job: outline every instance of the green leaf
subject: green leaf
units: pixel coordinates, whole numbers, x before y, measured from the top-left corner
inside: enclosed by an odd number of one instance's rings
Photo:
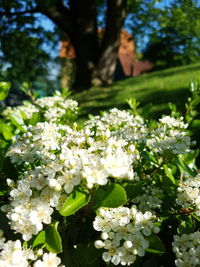
[[[10,87],[11,87],[11,83],[9,82],[0,82],[0,101],[4,100],[8,95]]]
[[[10,114],[9,117],[12,122],[20,131],[24,132],[26,131],[26,127],[22,117],[18,114],[13,112],[13,113]]]
[[[93,204],[95,209],[101,207],[109,207],[113,208],[118,207],[122,205],[127,202],[127,199],[126,192],[123,187],[118,184],[112,183],[112,184],[104,186],[102,190],[102,188],[98,188],[94,196],[94,200]]]
[[[46,234],[44,230],[40,232],[36,237],[33,242],[32,246],[33,248],[39,245],[44,244],[45,244],[46,236]]]
[[[189,153],[182,155],[182,158],[187,165],[193,165],[195,164],[195,160],[197,157],[199,153],[199,149],[195,149],[197,150],[190,151]]]
[[[152,234],[152,235],[148,237],[149,244],[149,248],[146,249],[147,252],[155,254],[161,254],[165,252],[165,248],[164,245],[158,236],[154,234]]]
[[[131,98],[129,99],[125,99],[125,100],[133,111],[136,112],[137,109],[140,104],[140,102],[135,99],[137,98]]]
[[[183,160],[180,156],[174,156],[174,160],[176,165],[177,165],[181,172],[185,173],[186,174],[190,176],[188,177],[195,177],[197,174],[195,170],[193,170],[190,168],[189,167]]]
[[[82,192],[79,190],[75,190],[67,199],[63,205],[60,211],[58,212],[63,216],[69,216],[73,214],[78,210],[87,204],[89,200],[86,194],[87,193]]]
[[[35,124],[40,121],[40,113],[36,112],[36,114],[35,112],[29,121],[29,124],[35,126],[33,125],[37,125]]]
[[[191,128],[200,128],[200,120],[193,120],[190,125]]]
[[[200,222],[200,217],[193,213],[192,216],[194,218],[198,221]]]
[[[149,103],[147,104],[141,108],[141,112],[140,113],[142,117],[145,117],[150,114],[150,110],[151,110],[153,105],[151,104],[153,103]]]
[[[175,178],[174,178],[172,169],[170,168],[165,164],[163,165],[166,176],[166,177],[165,177],[164,175],[162,179],[164,180],[162,181],[168,184],[176,184]],[[165,179],[167,176],[168,179]]]
[[[7,140],[11,140],[13,136],[12,129],[13,131],[13,127],[11,125],[4,123],[2,123],[2,133],[5,139]]]
[[[31,89],[30,91],[31,85],[27,82],[23,82],[21,88],[20,88],[25,94],[30,95]]]
[[[149,161],[151,161],[157,164],[157,161],[154,156],[150,153],[146,151],[143,151],[141,154],[141,156]]]
[[[188,234],[194,231],[194,227],[191,218],[190,220],[184,221],[182,221],[179,225],[177,229],[178,234]]]
[[[137,182],[139,183],[131,184],[130,183],[125,186],[125,188],[128,199],[132,200],[133,199],[139,195],[140,195],[142,190],[143,184],[143,182]]]
[[[45,245],[48,251],[55,253],[61,253],[62,251],[62,241],[59,233],[57,229],[59,222],[56,222],[56,223],[49,225],[45,230],[45,235],[46,239],[45,241]]]

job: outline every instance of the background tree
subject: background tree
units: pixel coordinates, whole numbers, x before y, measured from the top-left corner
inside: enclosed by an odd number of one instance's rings
[[[47,93],[47,92],[54,84],[49,77],[49,63],[52,61],[50,53],[44,49],[44,43],[47,42],[53,46],[58,40],[54,32],[47,31],[40,25],[38,16],[35,16],[24,13],[19,15],[17,11],[10,15],[10,10],[22,9],[22,4],[18,1],[9,1],[2,1],[0,9],[3,14],[0,18],[0,47],[1,51],[0,72],[0,78],[3,80],[12,81],[12,91],[16,91],[21,85],[24,82],[32,83],[34,88]]]
[[[154,62],[156,66],[163,67],[180,64],[186,64],[199,57],[199,5],[197,0],[182,0],[168,1],[166,7],[162,1],[142,0],[84,0],[48,0],[44,1],[38,0],[2,0],[0,8],[1,38],[1,46],[4,62],[9,63],[14,73],[8,72],[13,75],[31,80],[34,75],[38,74],[43,74],[44,68],[48,60],[49,51],[44,52],[43,41],[53,41],[52,43],[58,43],[60,35],[64,33],[70,40],[75,50],[76,56],[76,70],[73,88],[76,90],[80,90],[90,87],[93,83],[104,84],[109,83],[112,79],[116,63],[120,32],[126,18],[126,26],[132,29],[134,38],[141,44],[142,39],[144,44],[149,40],[149,44],[146,49],[144,56]],[[39,23],[41,16],[47,17],[55,24],[55,31],[50,33],[43,28]],[[105,31],[101,41],[98,37],[98,28],[99,24],[104,27]]]
[[[166,6],[162,7],[158,12],[158,10],[154,11],[155,15],[157,12],[157,18],[156,22],[149,32],[149,41],[143,55],[144,59],[148,59],[154,63],[155,68],[159,69],[173,66],[184,65],[192,63],[199,61],[200,57],[200,3],[195,0],[176,0],[171,2]]]
[[[58,0],[37,1],[15,0],[4,0],[1,7],[1,13],[3,25],[11,25],[17,21],[23,21],[23,26],[25,25],[25,21],[28,18],[35,18],[30,23],[33,29],[36,16],[33,14],[40,13],[46,16],[54,22],[56,26],[68,36],[76,52],[76,69],[75,88],[85,88],[90,86],[93,80],[98,80],[106,84],[111,78],[115,68],[115,64],[117,56],[117,52],[119,43],[119,34],[126,16],[127,6],[127,0],[111,0],[103,1],[85,0],[87,1],[75,0],[64,1]],[[97,29],[97,8],[101,6],[106,6],[106,15],[105,32],[100,45],[98,40]]]

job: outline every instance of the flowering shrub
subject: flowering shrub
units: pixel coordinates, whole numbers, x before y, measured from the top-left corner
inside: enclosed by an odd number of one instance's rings
[[[172,115],[163,116],[157,121],[146,121],[133,106],[131,111],[122,111],[115,108],[96,116],[91,116],[82,126],[78,121],[78,103],[57,93],[54,97],[41,98],[14,108],[8,107],[3,111],[0,131],[2,139],[0,144],[2,157],[1,165],[2,187],[0,198],[1,207],[0,232],[0,266],[20,266],[49,267],[64,266],[69,267],[86,266],[200,266],[200,244],[199,237],[200,215],[200,177],[195,161],[199,151],[193,149],[194,144],[187,129],[192,118],[187,113],[188,124],[182,116],[177,116],[173,106]]]

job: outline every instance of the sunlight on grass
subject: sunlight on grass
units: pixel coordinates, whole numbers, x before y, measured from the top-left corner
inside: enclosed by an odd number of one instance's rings
[[[157,117],[164,112],[165,113],[169,113],[168,102],[172,102],[182,109],[184,108],[184,103],[189,95],[189,90],[188,90],[190,82],[196,79],[200,76],[200,63],[196,64],[172,68],[160,71],[158,71],[131,78],[121,81],[113,83],[111,86],[102,88],[94,87],[87,91],[73,95],[73,98],[78,101],[80,105],[86,111],[81,115],[84,116],[88,113],[98,114],[100,110],[110,109],[114,107],[123,108],[128,108],[125,99],[134,97],[141,102],[141,107],[151,102],[153,105],[150,115],[153,117]]]

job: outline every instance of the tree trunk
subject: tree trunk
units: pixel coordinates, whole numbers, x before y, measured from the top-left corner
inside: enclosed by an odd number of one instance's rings
[[[97,82],[100,84],[106,84],[110,82],[114,73],[115,69],[118,50],[119,45],[120,31],[123,25],[126,14],[126,8],[127,0],[107,0],[106,26],[100,49],[98,44],[97,21],[97,0],[69,0],[69,7],[66,7],[61,0],[42,1],[36,0],[38,10],[47,16],[61,29],[68,35],[75,50],[76,56],[76,72],[74,86],[73,85],[74,90],[81,90],[89,88],[91,84]]]
[[[106,26],[103,39],[101,48],[101,52],[97,66],[93,73],[93,83],[102,84],[109,84],[112,80],[116,65],[118,51],[120,40],[120,32],[124,22],[126,15],[126,8],[127,0],[107,0],[107,9],[106,22]]]
[[[92,74],[94,69],[97,62],[99,52],[98,45],[97,26],[96,19],[97,15],[96,6],[96,1],[92,0],[70,0],[70,8],[72,20],[73,28],[73,34],[72,43],[74,47],[76,55],[76,73],[74,85],[75,90],[81,90],[85,88],[89,88],[91,85]]]

